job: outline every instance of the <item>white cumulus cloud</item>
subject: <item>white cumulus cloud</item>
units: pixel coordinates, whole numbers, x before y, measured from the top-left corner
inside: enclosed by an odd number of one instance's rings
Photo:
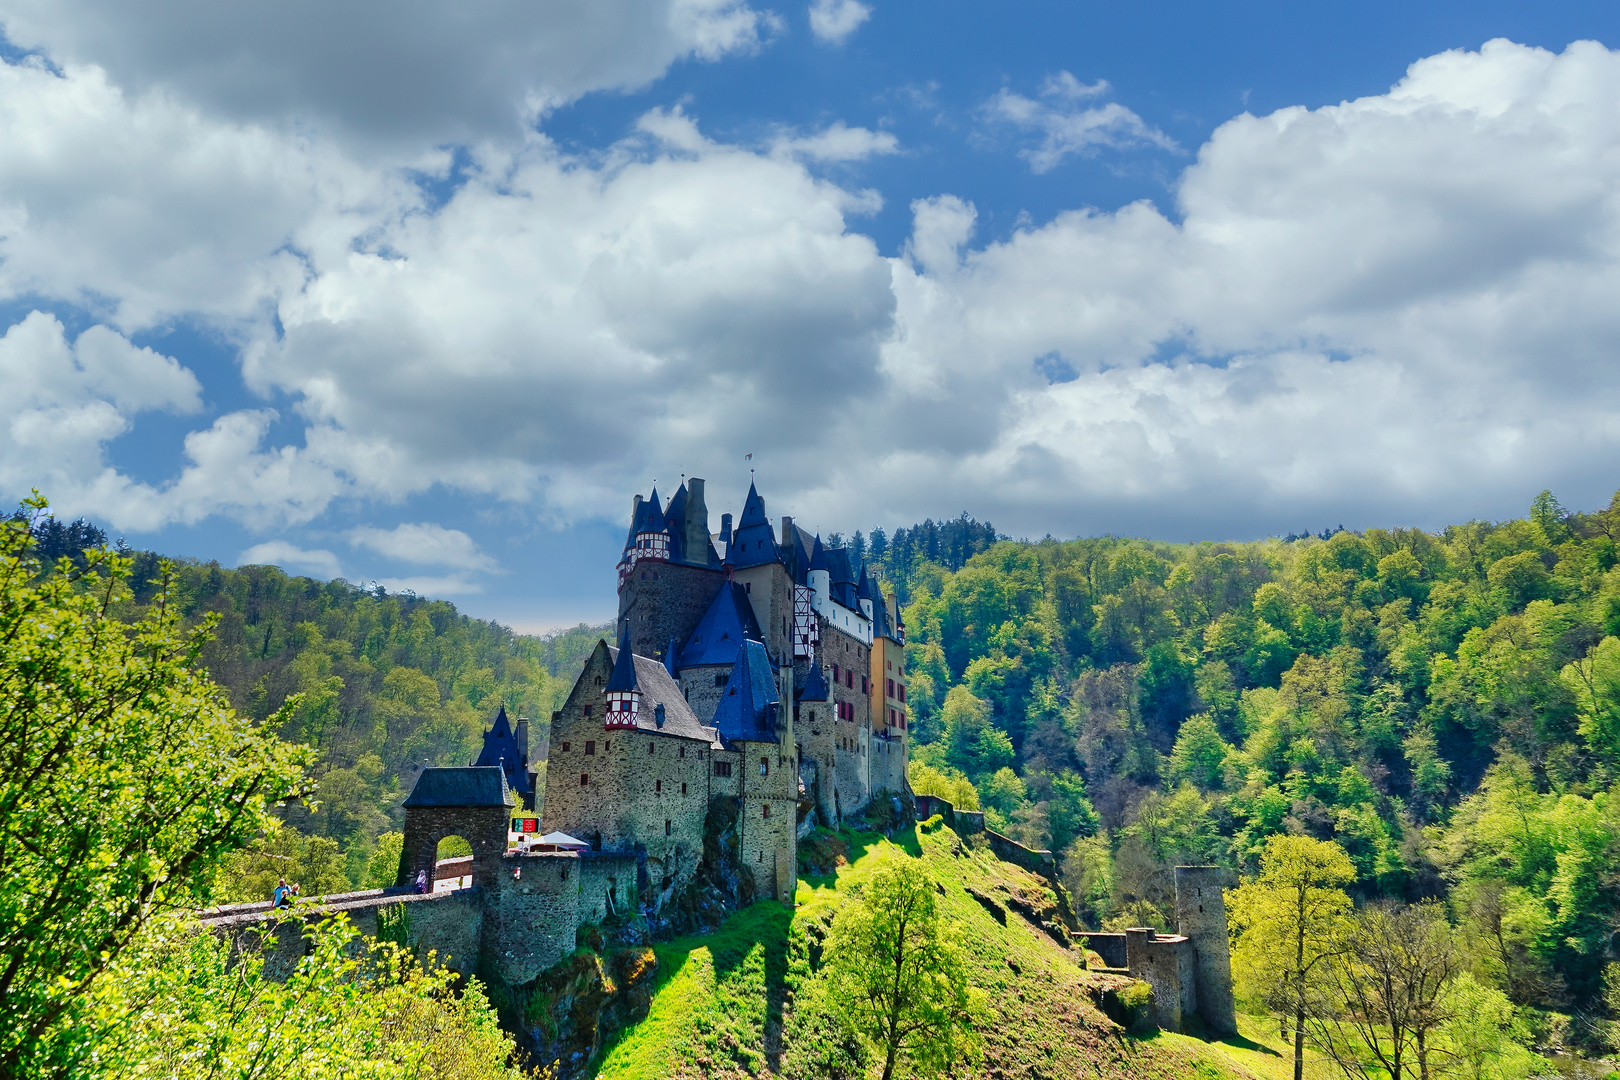
[[[290,542],[283,540],[273,540],[252,546],[240,555],[237,565],[274,565],[293,572],[303,571],[324,579],[334,579],[342,576],[340,561],[333,552],[323,549],[305,550]]]
[[[983,112],[991,118],[1043,136],[1040,146],[1019,151],[1035,173],[1046,173],[1070,156],[1092,154],[1098,149],[1149,145],[1168,150],[1178,150],[1176,143],[1133,111],[1119,103],[1084,104],[1107,93],[1110,88],[1106,80],[1084,85],[1066,70],[1044,80],[1039,99],[1033,99],[1003,88],[986,103]]]
[[[313,520],[348,498],[394,503],[437,486],[503,501],[556,523],[624,513],[624,493],[650,475],[708,475],[715,509],[751,450],[773,506],[837,529],[970,509],[1016,532],[1248,533],[1354,519],[1435,521],[1511,509],[1549,483],[1572,502],[1603,490],[1620,443],[1620,307],[1620,55],[1588,42],[1553,53],[1500,41],[1421,60],[1388,92],[1328,107],[1239,116],[1218,127],[1174,186],[1174,214],[1144,202],[1112,210],[1076,209],[984,239],[972,200],[949,190],[914,202],[911,237],[890,259],[850,222],[875,204],[807,167],[896,150],[885,134],[837,124],[751,148],[718,142],[680,105],[648,112],[619,147],[576,156],[539,137],[467,150],[460,187],[432,206],[404,176],[331,136],[203,110],[163,80],[127,91],[93,65],[0,64],[0,200],[0,296],[74,299],[105,323],[71,341],[55,318],[32,314],[0,337],[7,395],[0,403],[0,481],[15,494],[38,484],[70,513],[97,513],[131,530],[222,515],[264,530]],[[242,377],[274,405],[198,420],[169,481],[141,484],[108,465],[107,447],[152,409],[189,413],[201,404],[196,379],[173,360],[129,345],[130,328],[193,317],[241,344]],[[1132,113],[1103,102],[1107,87],[1058,75],[1032,98],[1004,91],[984,114],[1029,134],[1032,168],[1103,145],[1170,144]],[[468,539],[435,564],[452,572],[421,592],[475,587],[489,557]],[[720,5],[687,8],[729,48]]]
[[[352,544],[369,549],[390,558],[417,565],[441,566],[470,571],[495,571],[499,564],[479,550],[474,540],[464,532],[431,523],[407,523],[388,529],[361,527],[351,530],[347,535]]]
[[[832,44],[840,44],[871,16],[872,7],[857,0],[814,0],[809,9],[809,19],[813,35],[819,40]]]
[[[644,86],[681,58],[713,59],[758,47],[774,26],[770,17],[739,0],[497,0],[451,5],[427,0],[288,0],[275,4],[166,0],[134,6],[114,0],[2,0],[0,22],[12,43],[43,51],[63,65],[96,64],[131,93],[172,92],[230,120],[281,125],[294,118],[300,126],[341,135],[357,145],[420,148],[514,133],[537,112],[592,91]]]
[[[899,147],[898,139],[890,132],[875,132],[862,127],[849,127],[841,122],[837,122],[815,133],[784,135],[771,144],[775,152],[801,156],[807,159],[826,162],[848,162],[864,160],[871,157],[896,153]]]

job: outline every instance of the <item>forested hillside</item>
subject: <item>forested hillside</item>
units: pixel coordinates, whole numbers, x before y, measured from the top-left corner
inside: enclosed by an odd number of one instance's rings
[[[905,601],[917,788],[984,805],[995,828],[1061,854],[1064,874],[1088,918],[1100,923],[1167,923],[1174,863],[1211,861],[1252,873],[1265,837],[1282,831],[1338,841],[1352,856],[1361,897],[1442,898],[1476,944],[1481,973],[1521,1003],[1578,1010],[1620,993],[1620,977],[1605,972],[1620,919],[1620,808],[1610,796],[1620,770],[1620,500],[1598,513],[1567,513],[1545,492],[1524,519],[1420,530],[1337,531],[1250,543],[1168,544],[1117,538],[1011,542],[970,517],[858,537],[865,559]],[[262,721],[295,692],[304,696],[281,734],[317,748],[318,804],[288,813],[291,829],[234,868],[240,879],[294,865],[308,888],[341,889],[391,873],[393,852],[377,840],[396,826],[399,801],[420,766],[470,760],[496,706],[544,720],[604,627],[533,639],[458,613],[452,604],[288,576],[273,568],[184,564],[180,576],[189,620],[217,614],[220,632],[204,658],[240,710]],[[95,531],[49,523],[52,553],[72,555]],[[135,581],[145,581],[158,559],[141,553]]]
[[[1580,1008],[1601,999],[1620,897],[1620,807],[1612,796],[1620,764],[1620,496],[1602,513],[1567,513],[1545,492],[1521,521],[1464,523],[1435,534],[1403,528],[1246,543],[1166,544],[1116,538],[996,543],[953,572],[917,559],[898,566],[877,560],[904,596],[915,737],[914,786],[981,800],[995,826],[1033,845],[1060,850],[1067,882],[1095,921],[1164,925],[1171,898],[1170,865],[1211,861],[1252,873],[1265,837],[1282,831],[1338,841],[1352,856],[1362,897],[1444,898],[1474,943],[1482,973],[1521,1003]]]
[[[201,659],[237,710],[262,724],[296,694],[299,705],[278,732],[285,739],[314,748],[314,806],[293,806],[281,812],[291,826],[257,850],[234,855],[221,884],[224,897],[259,898],[282,872],[291,872],[308,891],[339,891],[391,873],[398,846],[377,852],[378,837],[400,826],[400,803],[421,767],[467,763],[478,753],[482,733],[502,703],[515,716],[536,718],[536,756],[543,755],[550,713],[567,691],[590,649],[611,628],[584,626],[538,639],[459,613],[453,604],[336,581],[291,577],[271,565],[227,569],[213,563],[180,560],[175,567],[183,617],[192,626],[213,615],[219,624]],[[91,523],[43,517],[33,525],[37,552],[46,561],[64,557],[83,563],[85,550],[106,544],[106,535]],[[161,557],[123,549],[134,560],[133,601],[118,614],[132,622],[149,611]]]

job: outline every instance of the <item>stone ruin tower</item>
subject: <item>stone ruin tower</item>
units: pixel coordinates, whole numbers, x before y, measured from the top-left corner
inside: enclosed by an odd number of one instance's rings
[[[1229,950],[1227,918],[1224,907],[1223,890],[1224,870],[1213,866],[1176,866],[1175,871],[1176,899],[1176,924],[1179,933],[1190,940],[1196,955],[1194,971],[1197,1011],[1207,1025],[1222,1033],[1236,1033],[1236,1027]]]

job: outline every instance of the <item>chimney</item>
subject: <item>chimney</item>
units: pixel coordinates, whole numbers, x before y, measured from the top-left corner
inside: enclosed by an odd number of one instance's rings
[[[632,517],[630,525],[633,530],[636,520],[639,514],[639,510],[644,500],[640,493],[633,496]]]
[[[709,535],[707,510],[704,498],[704,479],[693,477],[686,480],[687,499],[683,545],[687,561],[697,563],[706,562],[709,548]]]
[[[781,519],[781,539],[780,543],[783,548],[789,548],[792,543],[793,523],[791,516],[783,516]]]
[[[528,759],[529,719],[521,716],[516,722],[515,738],[520,767],[527,767]]]
[[[730,544],[732,536],[732,527],[733,515],[729,513],[723,513],[721,517],[721,528],[719,536],[722,544]]]

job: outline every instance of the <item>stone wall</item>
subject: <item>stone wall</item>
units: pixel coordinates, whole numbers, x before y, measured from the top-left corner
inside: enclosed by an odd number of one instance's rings
[[[1229,952],[1228,929],[1223,893],[1226,871],[1219,867],[1208,866],[1190,867],[1175,867],[1177,930],[1191,940],[1197,956],[1196,985],[1199,1014],[1208,1026],[1221,1033],[1236,1033],[1235,1013]]]
[[[1043,877],[1054,878],[1056,873],[1056,861],[1051,851],[1031,849],[995,831],[986,829],[989,845],[999,859],[1012,863]]]
[[[837,821],[833,794],[836,784],[835,765],[835,740],[837,733],[847,726],[835,722],[833,703],[829,702],[806,702],[796,707],[795,729],[800,756],[807,766],[801,770],[807,790],[815,801],[818,816],[823,825],[834,825]]]
[[[437,868],[437,845],[448,836],[461,836],[473,848],[473,879],[475,886],[492,884],[493,863],[489,859],[499,857],[506,848],[510,809],[502,807],[422,807],[406,806],[405,811],[405,835],[408,843],[402,850],[396,885],[403,887],[413,885],[418,871],[426,871],[430,881],[434,879]]]
[[[582,923],[580,859],[572,852],[511,853],[502,859],[500,884],[484,896],[485,916],[482,943],[487,966],[500,980],[512,984],[526,983],[574,950],[577,927]]]
[[[1196,958],[1190,941],[1181,935],[1158,935],[1152,928],[1131,928],[1126,930],[1127,966],[1133,976],[1147,982],[1153,989],[1155,1022],[1162,1030],[1183,1031],[1184,1018],[1192,1015],[1196,1008],[1195,975]]]
[[[1100,956],[1105,966],[1115,969],[1123,970],[1128,968],[1127,942],[1125,933],[1089,932],[1083,935],[1089,948]]]
[[[714,716],[724,692],[733,665],[693,667],[681,670],[679,679],[685,697],[697,718],[704,724],[712,724]]]
[[[862,676],[870,677],[870,646],[834,626],[823,617],[821,627],[821,651],[818,657],[828,678],[831,695],[827,707],[833,713],[833,755],[831,762],[833,798],[839,820],[853,816],[865,807],[871,796],[871,699],[869,691],[862,686]],[[838,710],[836,702],[848,706],[850,719],[836,720]]]
[[[619,592],[619,625],[628,627],[633,652],[640,656],[661,658],[672,638],[683,645],[724,583],[724,574],[718,569],[643,559],[637,562],[629,579],[622,583]]]
[[[597,679],[604,684],[611,670],[605,649],[596,650],[563,708],[553,715],[547,791],[542,814],[542,830],[567,832],[601,850],[645,854],[646,890],[641,902],[657,905],[675,892],[695,871],[702,854],[703,821],[713,788],[713,756],[709,743],[663,732],[605,730],[601,721],[606,699]]]
[[[738,745],[742,761],[738,769],[741,798],[738,827],[741,862],[752,871],[758,892],[791,904],[796,886],[796,814],[798,779],[798,760],[788,752],[793,748],[774,743],[745,742]]]

